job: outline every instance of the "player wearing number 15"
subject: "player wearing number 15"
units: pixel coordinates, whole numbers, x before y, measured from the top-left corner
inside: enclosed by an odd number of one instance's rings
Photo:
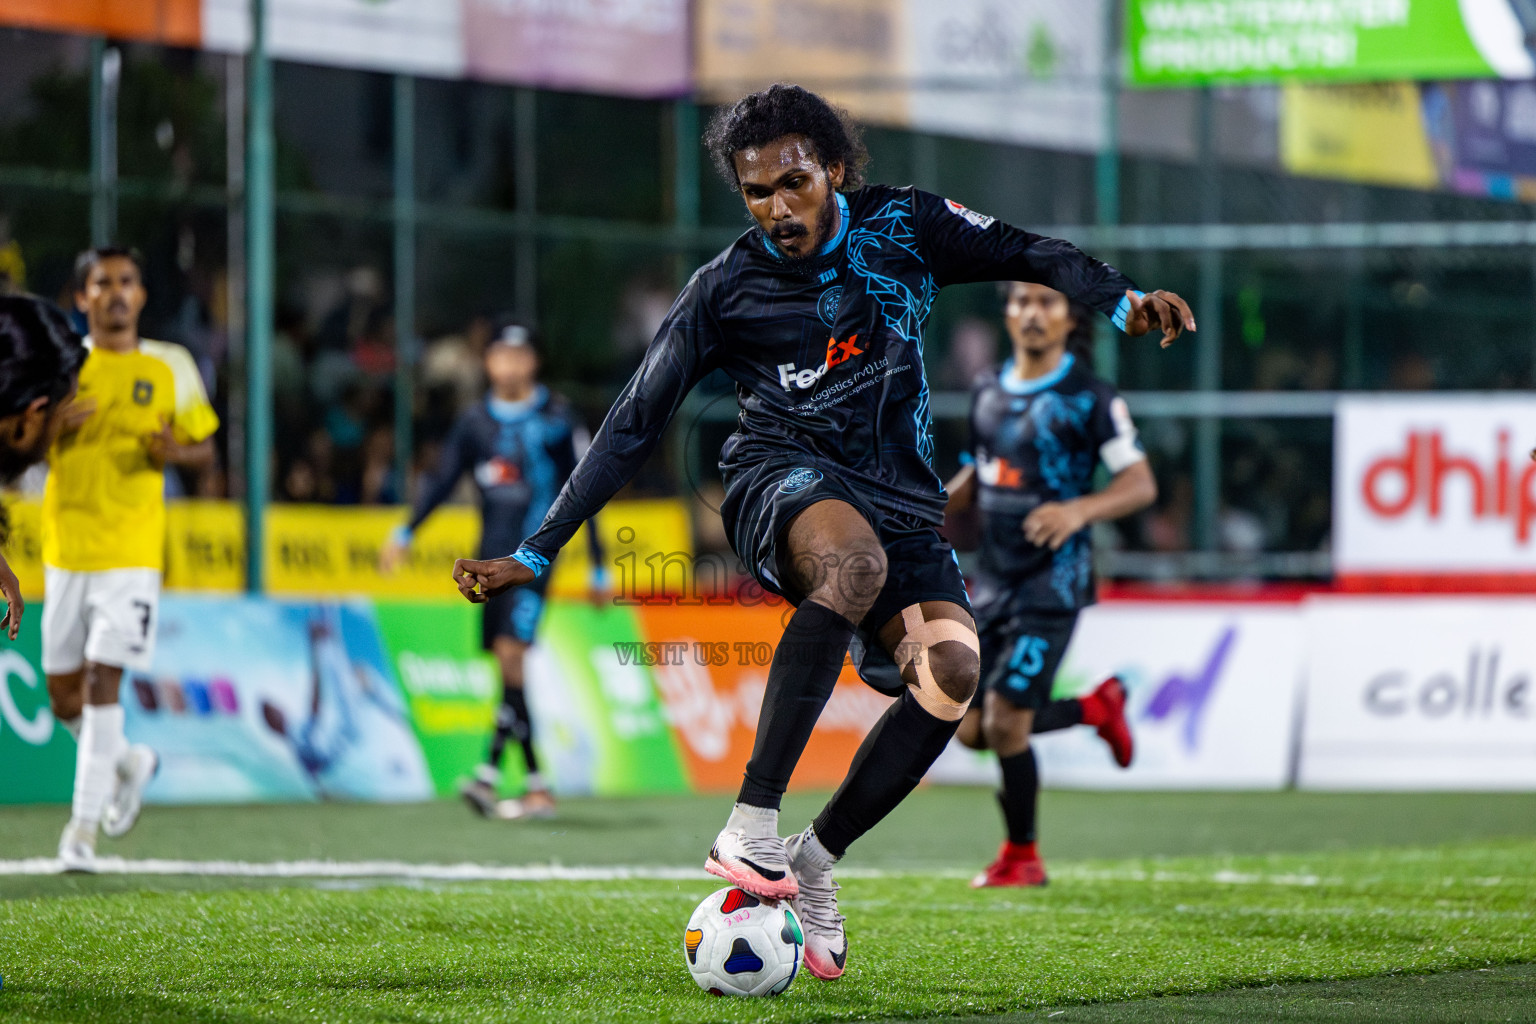
[[[130,249],[104,248],[86,251],[77,261],[76,302],[90,324],[89,353],[80,373],[78,394],[50,451],[42,519],[45,601],[42,621],[43,657],[53,714],[77,736],[78,748],[71,819],[60,841],[60,859],[65,870],[91,869],[98,825],[111,836],[122,835],[136,820],[143,791],[158,766],[152,749],[127,743],[118,695],[123,669],[147,670],[152,660],[165,541],[164,469],[169,464],[201,469],[213,462],[212,435],[219,426],[190,353],[178,345],[139,339],[137,322],[146,298],[139,259]]]

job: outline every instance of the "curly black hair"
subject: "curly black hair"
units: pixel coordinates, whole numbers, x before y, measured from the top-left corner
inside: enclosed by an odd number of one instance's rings
[[[820,96],[799,86],[780,83],[745,97],[730,106],[719,109],[710,120],[703,140],[719,173],[733,187],[740,187],[733,159],[734,154],[746,148],[760,146],[789,134],[806,136],[823,167],[840,161],[846,169],[840,191],[850,192],[862,187],[869,158],[860,127],[845,110],[833,105]]]

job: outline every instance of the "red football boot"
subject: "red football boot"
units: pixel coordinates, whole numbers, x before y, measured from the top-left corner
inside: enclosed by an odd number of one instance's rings
[[[1110,677],[1088,694],[1080,698],[1083,724],[1095,727],[1098,734],[1109,747],[1116,763],[1123,768],[1130,767],[1134,752],[1134,740],[1125,715],[1126,692],[1118,677]]]
[[[972,888],[995,887],[1035,887],[1048,885],[1046,872],[1035,843],[1018,844],[1005,840],[1000,849],[997,859],[971,881]]]

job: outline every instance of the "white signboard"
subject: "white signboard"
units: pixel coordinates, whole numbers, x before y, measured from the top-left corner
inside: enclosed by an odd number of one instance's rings
[[[1342,401],[1337,410],[1334,490],[1335,568],[1339,574],[1536,573],[1536,466],[1529,454],[1536,441],[1536,395],[1481,394],[1426,397],[1363,397]]]
[[[1333,789],[1536,789],[1536,598],[1325,598],[1309,600],[1306,615],[1308,675],[1300,780],[1303,787]]]
[[[1043,784],[1054,787],[1159,789],[1168,788],[1279,789],[1288,782],[1296,721],[1296,698],[1302,664],[1300,607],[1294,604],[1109,602],[1088,609],[1081,618],[1060,675],[1072,690],[1084,692],[1112,674],[1120,677],[1129,690],[1127,712],[1137,747],[1131,768],[1119,769],[1092,728],[1082,727],[1034,736]],[[953,745],[929,776],[934,781],[996,783],[996,762]]]
[[[907,37],[912,88],[909,112],[909,126],[922,131],[1011,142],[1082,152],[1095,152],[1103,143],[1105,114],[1104,75],[1105,4],[1098,0],[1012,0],[1004,4],[994,0],[907,0]]]

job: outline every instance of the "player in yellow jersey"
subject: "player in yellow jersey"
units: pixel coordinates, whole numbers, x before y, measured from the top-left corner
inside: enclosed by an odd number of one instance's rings
[[[63,427],[64,413],[75,395],[79,371],[87,353],[64,313],[51,303],[28,295],[0,295],[0,485],[9,485],[32,465],[42,460]],[[0,596],[7,606],[0,630],[15,641],[24,608],[17,577],[0,554]],[[4,508],[0,506],[0,543],[4,542],[8,529]]]
[[[76,264],[76,303],[88,319],[90,351],[81,370],[78,396],[50,453],[42,520],[45,601],[42,621],[43,660],[53,712],[66,725],[78,718],[78,748],[72,815],[60,841],[59,857],[66,871],[91,869],[98,826],[110,836],[122,835],[136,820],[143,792],[159,763],[153,749],[127,743],[118,693],[124,669],[146,671],[152,662],[165,541],[164,469],[168,464],[202,469],[213,463],[212,435],[219,424],[190,353],[178,345],[139,339],[138,320],[146,299],[139,258],[130,249],[96,248],[82,254]]]

